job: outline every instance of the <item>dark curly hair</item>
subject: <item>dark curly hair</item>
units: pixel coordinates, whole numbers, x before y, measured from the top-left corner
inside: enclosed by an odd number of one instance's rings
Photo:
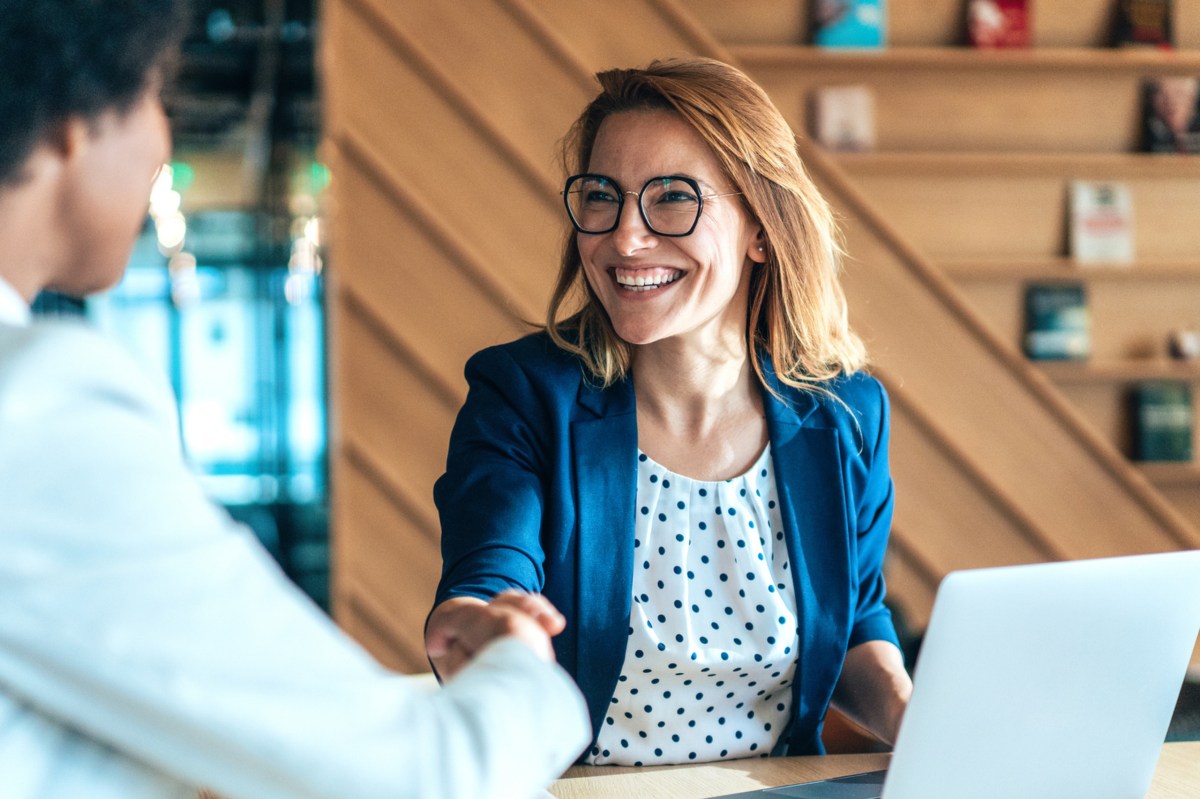
[[[187,17],[186,0],[0,0],[0,188],[20,181],[22,168],[34,148],[60,123],[73,116],[93,119],[109,111],[127,112],[143,94],[158,69],[164,68],[179,46]]]

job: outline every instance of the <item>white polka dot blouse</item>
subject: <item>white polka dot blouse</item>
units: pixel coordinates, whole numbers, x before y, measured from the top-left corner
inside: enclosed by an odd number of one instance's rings
[[[753,467],[741,477],[711,483],[676,475],[639,452],[632,608],[626,653],[617,687],[588,762],[596,764],[647,765],[696,762],[769,754],[788,722],[798,640],[795,600],[768,445]]]

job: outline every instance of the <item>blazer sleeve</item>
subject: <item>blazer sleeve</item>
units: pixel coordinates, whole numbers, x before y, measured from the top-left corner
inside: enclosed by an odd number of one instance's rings
[[[541,531],[546,498],[547,434],[554,426],[547,405],[528,375],[505,348],[490,348],[474,355],[465,368],[469,392],[451,433],[446,470],[435,485],[434,496],[441,523],[443,573],[434,604],[455,596],[474,596],[486,599],[506,589],[542,592],[545,576]]]
[[[899,645],[891,615],[884,602],[886,592],[883,574],[883,564],[893,516],[894,490],[889,464],[890,404],[885,389],[875,378],[867,378],[867,412],[860,417],[865,421],[875,421],[875,425],[863,424],[861,436],[854,439],[862,442],[861,462],[864,475],[856,509],[857,557],[855,565],[858,583],[856,605],[849,643],[850,647],[872,640],[885,640]]]
[[[180,456],[170,392],[149,380],[120,349],[85,331],[61,328],[0,337],[0,669],[0,692],[47,720],[99,743],[97,758],[123,756],[189,784],[206,786],[233,797],[525,797],[560,773],[590,739],[583,701],[565,673],[510,639],[495,643],[443,689],[385,671],[288,582],[250,534],[205,498]]]

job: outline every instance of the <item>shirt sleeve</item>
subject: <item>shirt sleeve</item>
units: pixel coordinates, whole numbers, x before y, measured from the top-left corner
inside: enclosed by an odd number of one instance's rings
[[[889,465],[890,406],[886,391],[876,379],[869,379],[876,397],[871,404],[877,411],[878,423],[873,440],[864,438],[863,457],[866,469],[866,478],[857,509],[857,556],[856,571],[858,578],[856,607],[849,643],[850,648],[870,640],[885,640],[899,646],[890,612],[884,603],[886,592],[883,570],[883,562],[890,533],[894,501],[894,488]],[[864,426],[864,434],[872,432]]]
[[[345,636],[282,575],[251,535],[205,498],[179,453],[172,399],[117,348],[84,331],[56,329],[17,334],[26,341],[0,340],[0,617],[0,689],[53,721],[189,784],[205,785],[232,797],[526,797],[558,775],[590,739],[583,700],[565,673],[512,639],[496,642],[442,689],[387,672]]]

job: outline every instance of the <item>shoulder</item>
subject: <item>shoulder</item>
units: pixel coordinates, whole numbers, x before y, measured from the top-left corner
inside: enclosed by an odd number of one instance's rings
[[[526,383],[537,390],[565,391],[574,396],[583,378],[584,368],[579,358],[557,346],[545,332],[537,332],[507,343],[486,348],[473,355],[466,364],[466,377],[473,386],[481,381],[496,382],[501,384]]]
[[[863,371],[837,378],[828,386],[829,390],[848,407],[857,413],[872,416],[877,416],[887,411],[888,401],[886,390],[878,379]]]
[[[173,404],[164,379],[156,378],[122,347],[84,324],[66,321],[49,321],[18,328],[0,327],[0,397],[6,413],[37,405],[44,414],[64,404],[72,406],[101,397],[111,402],[152,406],[157,411],[173,414]]]
[[[5,369],[28,368],[43,364],[52,365],[57,369],[63,361],[77,364],[77,370],[85,373],[96,370],[96,368],[130,370],[144,377],[145,372],[122,346],[82,322],[53,320],[55,321],[39,321],[24,327],[0,327],[0,362]]]
[[[878,419],[887,415],[889,403],[886,391],[880,381],[866,372],[860,371],[818,384],[811,388],[800,388],[773,381],[772,386],[788,406],[806,417],[808,409],[820,422],[835,423],[853,418],[860,422],[871,419]]]
[[[890,427],[890,409],[887,394],[881,382],[869,374],[860,371],[824,382],[810,389],[794,387],[775,382],[774,387],[787,409],[782,418],[809,428],[835,430],[847,453],[859,460],[865,453],[886,450]]]

